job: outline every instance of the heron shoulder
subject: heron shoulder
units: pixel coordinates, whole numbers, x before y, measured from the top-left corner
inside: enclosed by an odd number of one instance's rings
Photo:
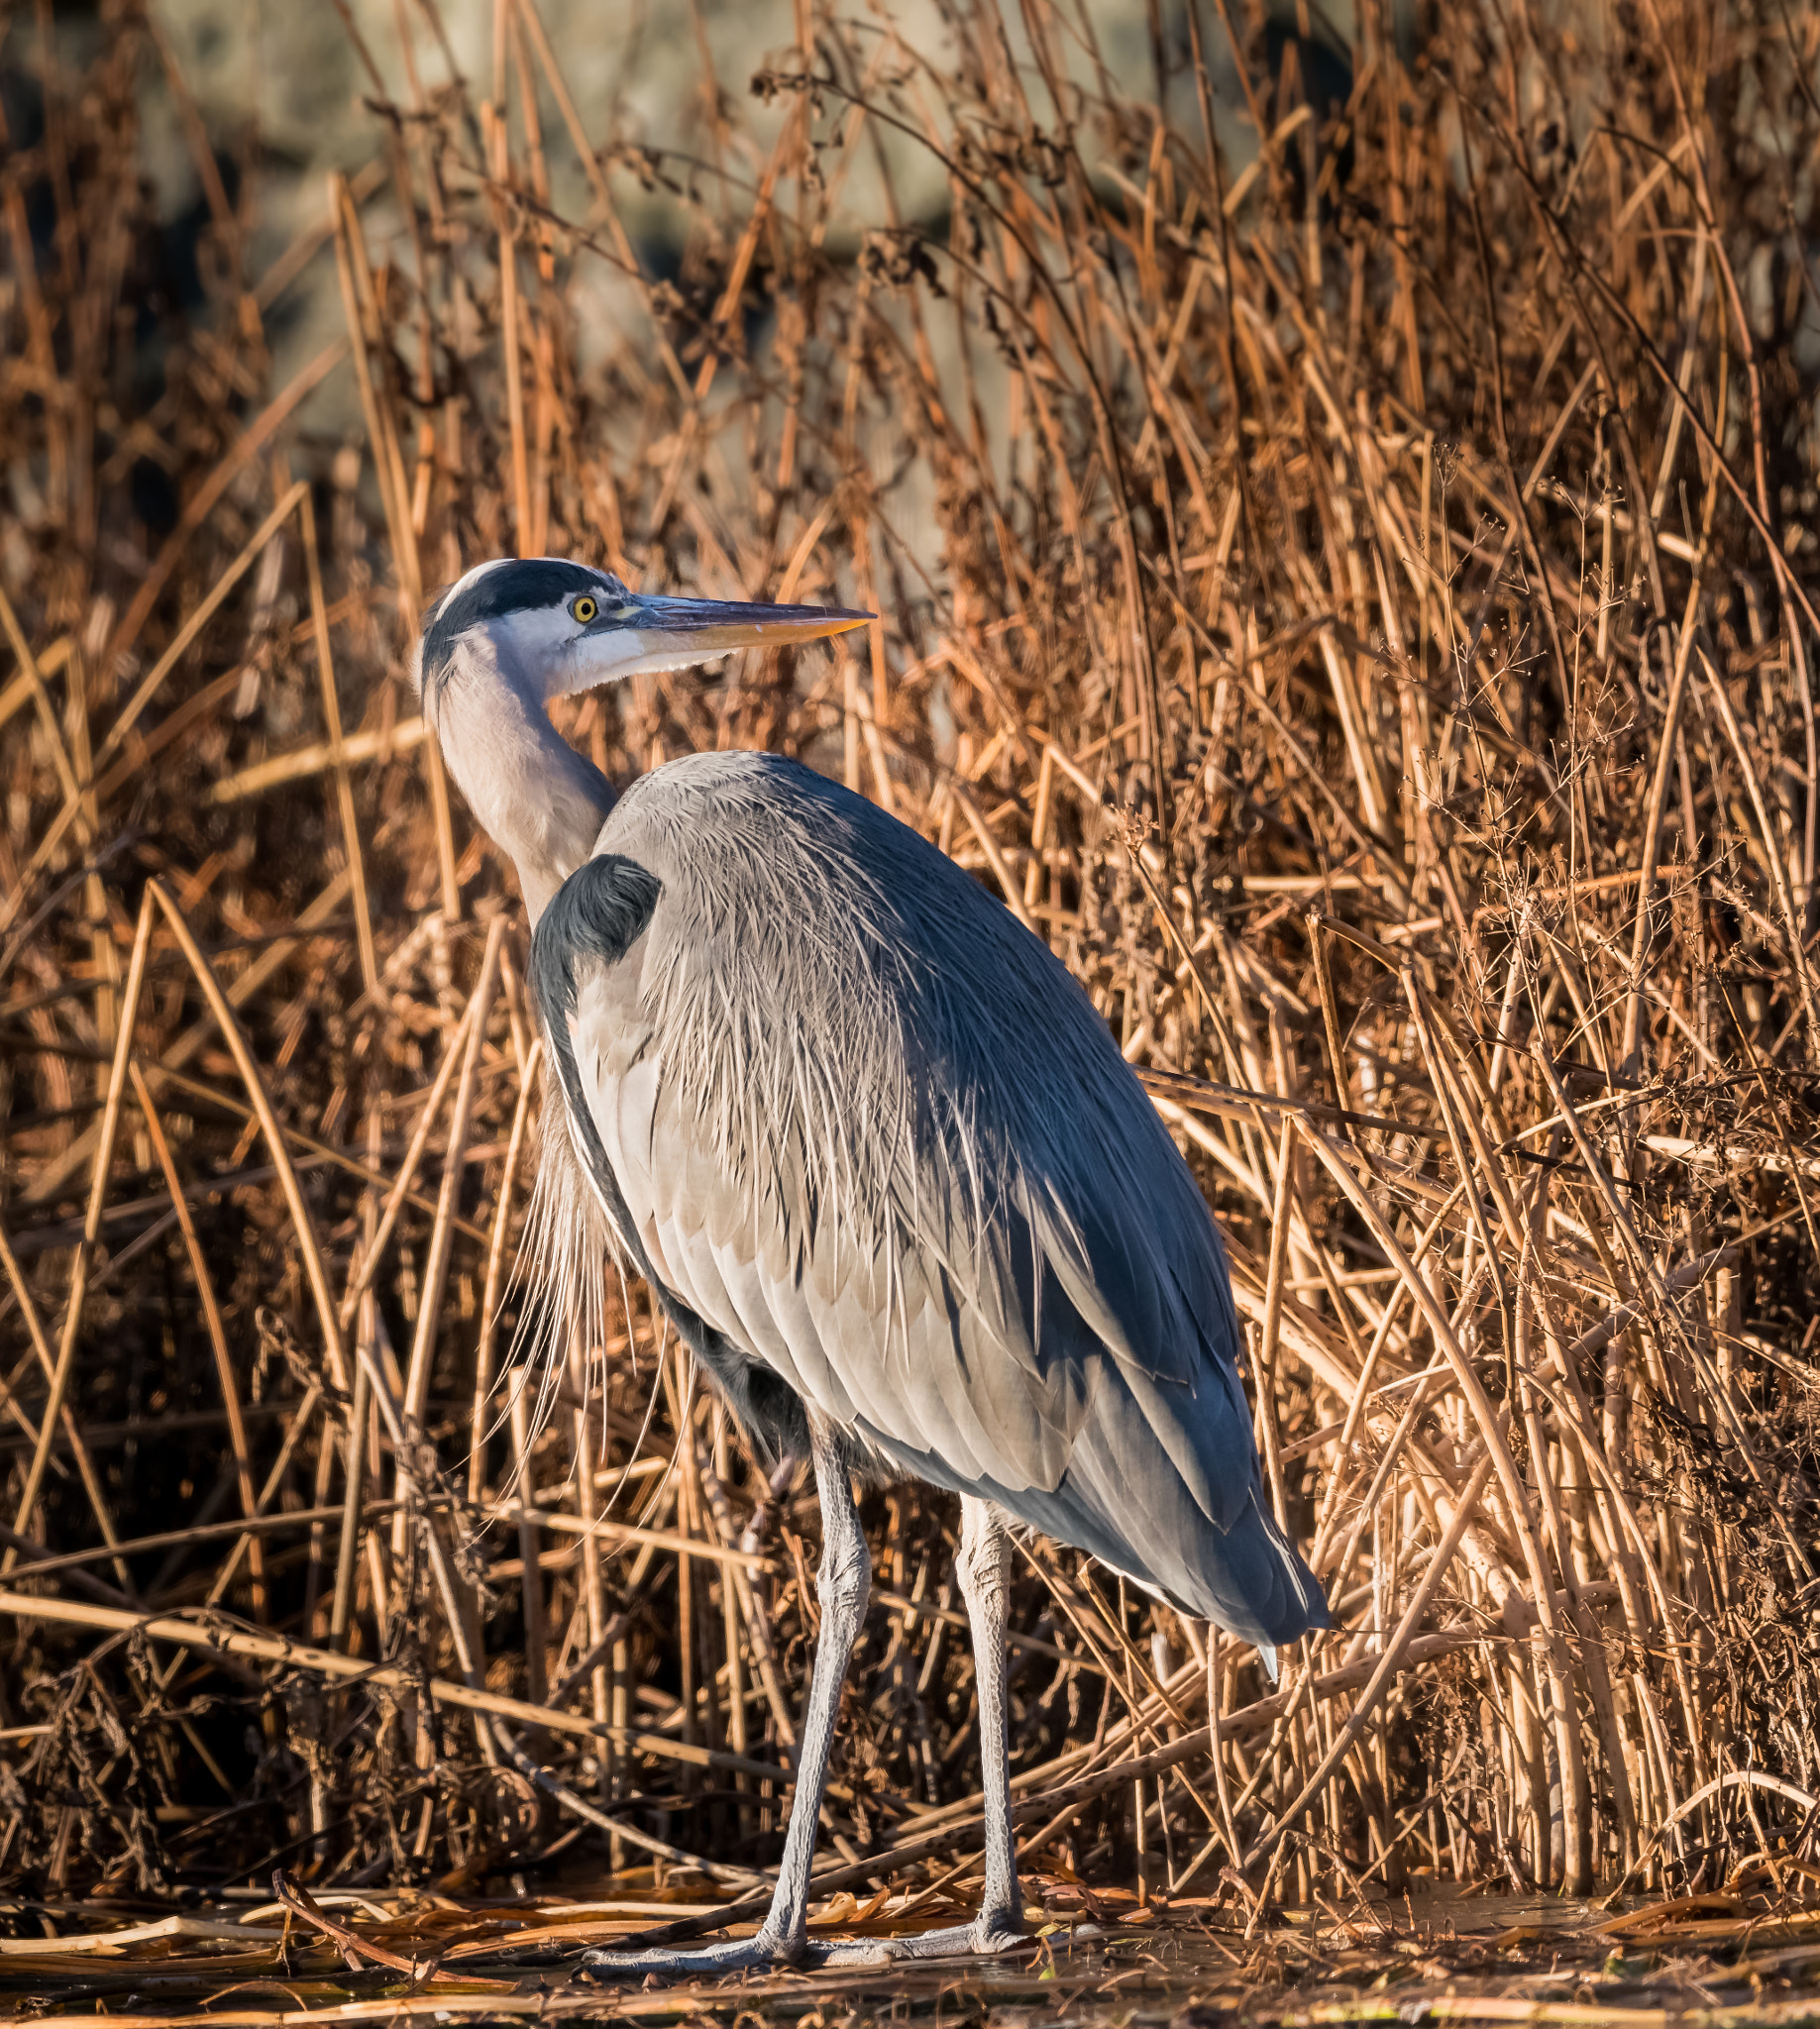
[[[653,852],[683,866],[713,862],[746,869],[763,885],[768,866],[780,881],[817,877],[799,857],[806,852],[821,883],[901,872],[917,860],[924,880],[951,878],[963,887],[978,887],[909,826],[846,787],[786,756],[760,751],[734,750],[681,756],[637,779],[624,793],[599,836],[601,849]]]
[[[628,953],[650,921],[663,886],[655,874],[635,860],[615,853],[597,853],[563,884],[537,923],[532,940],[533,987],[546,1020],[566,1020],[576,1010],[580,988],[579,969],[588,962],[609,967],[617,965]]]

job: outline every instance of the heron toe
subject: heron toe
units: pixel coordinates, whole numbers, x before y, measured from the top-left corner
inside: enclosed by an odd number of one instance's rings
[[[804,1961],[762,1933],[749,1939],[728,1941],[688,1951],[653,1949],[621,1954],[601,1947],[585,1952],[581,1961],[580,1976],[592,1982],[650,1977],[698,1978],[802,1965]]]
[[[593,1982],[658,1976],[692,1980],[787,1968],[802,1971],[877,1966],[940,1958],[999,1956],[1027,1942],[1020,1926],[1009,1918],[984,1915],[971,1924],[952,1926],[908,1936],[825,1941],[809,1939],[792,1949],[764,1934],[690,1951],[647,1950],[622,1955],[603,1948],[589,1951],[582,1959],[582,1976]]]
[[[860,1967],[951,1957],[998,1956],[1027,1942],[1020,1928],[987,1924],[983,1919],[972,1924],[953,1926],[910,1936],[843,1941],[810,1948],[818,1955],[809,1963],[830,1968]]]

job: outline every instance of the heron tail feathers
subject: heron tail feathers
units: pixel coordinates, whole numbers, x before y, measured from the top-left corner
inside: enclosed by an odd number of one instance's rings
[[[1096,1417],[1077,1442],[1068,1471],[1054,1493],[1034,1498],[1054,1511],[1053,1520],[1026,1519],[1087,1550],[1183,1612],[1212,1622],[1232,1635],[1269,1651],[1333,1622],[1320,1582],[1278,1524],[1263,1493],[1248,1430],[1200,1431],[1204,1443],[1202,1480],[1219,1485],[1221,1497],[1209,1503],[1172,1464],[1167,1447],[1136,1401],[1121,1390],[1103,1392]],[[1026,1493],[1012,1504],[1019,1513],[1032,1497]]]

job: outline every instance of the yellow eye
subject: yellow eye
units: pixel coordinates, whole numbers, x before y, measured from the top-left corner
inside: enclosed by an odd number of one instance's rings
[[[589,624],[597,614],[598,606],[595,598],[588,594],[582,594],[574,600],[571,610],[575,620],[584,625]]]

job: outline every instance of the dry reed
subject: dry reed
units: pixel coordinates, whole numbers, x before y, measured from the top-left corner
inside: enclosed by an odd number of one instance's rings
[[[845,777],[971,866],[1084,980],[1203,1179],[1228,1230],[1270,1494],[1324,1575],[1340,1626],[1290,1655],[1284,1683],[1051,1546],[1029,1545],[1016,1581],[1013,1753],[1029,1900],[1054,1920],[1454,1882],[1787,1894],[1819,1878],[1816,1113],[1815,359],[1813,8],[1638,0],[1589,19],[1468,0],[1405,24],[1367,0],[1349,52],[1226,7],[1154,11],[1155,102],[1121,95],[1070,8],[963,0],[934,51],[803,3],[795,53],[705,98],[691,156],[592,132],[530,0],[499,0],[487,93],[448,78],[428,3],[397,11],[411,57],[402,101],[373,71],[374,159],[271,270],[248,270],[257,160],[212,155],[171,67],[207,205],[187,306],[135,170],[140,80],[163,46],[136,8],[108,11],[89,69],[67,69],[50,9],[8,16],[4,59],[41,94],[0,172],[8,245],[0,417],[13,488],[0,516],[5,1169],[0,1884],[17,1899],[250,1889],[505,1891],[577,1863],[619,1870],[605,1936],[684,1896],[685,1929],[763,1891],[815,1616],[813,1491],[759,1472],[635,1287],[558,1374],[548,1423],[508,1411],[513,1252],[534,1149],[536,1029],[510,874],[449,795],[401,671],[424,590],[500,552],[578,554],[648,587],[863,601],[884,616],[852,652],[750,659],[583,700],[564,725],[616,778],[693,748],[771,745]],[[914,1927],[969,1898],[979,1775],[948,1501],[906,1485],[867,1504],[878,1574],[823,1828],[821,1917]],[[279,384],[268,334],[299,283],[340,291],[347,335]],[[1197,57],[1233,38],[1258,157],[1234,173]],[[645,182],[683,235],[674,278],[653,281],[620,206]],[[940,165],[946,216],[909,223],[892,181],[915,150]],[[363,430],[339,447],[311,433],[310,396],[352,378]],[[562,160],[587,169],[585,215],[551,196]]]

